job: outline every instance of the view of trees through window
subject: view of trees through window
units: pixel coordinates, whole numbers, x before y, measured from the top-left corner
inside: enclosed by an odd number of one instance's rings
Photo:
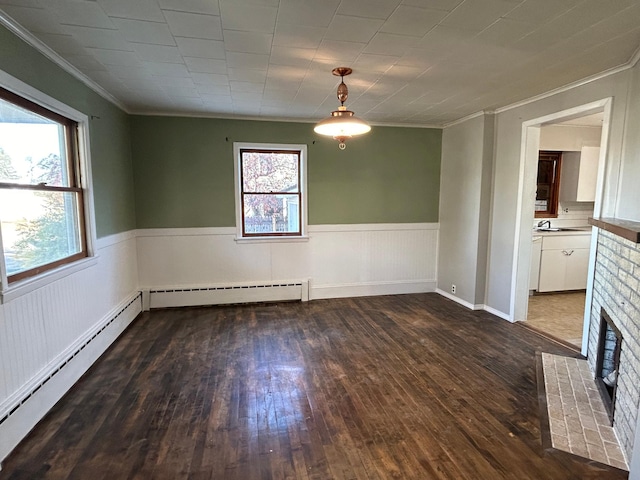
[[[4,100],[0,100],[0,225],[6,274],[10,281],[29,276],[28,272],[38,273],[43,266],[55,266],[70,258],[74,259],[83,252],[80,217],[81,189],[76,187],[69,150],[70,122],[61,123]]]
[[[301,235],[300,203],[300,152],[294,151],[241,150],[241,176],[243,223],[243,234],[249,236]]]

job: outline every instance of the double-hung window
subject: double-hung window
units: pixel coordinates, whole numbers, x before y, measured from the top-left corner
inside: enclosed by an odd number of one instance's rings
[[[84,222],[84,202],[79,167],[78,125],[75,121],[4,89],[0,88],[0,238],[2,249],[3,271],[3,281],[9,284],[32,277],[87,256],[87,245]]]
[[[236,204],[238,237],[247,239],[256,238],[301,237],[305,236],[306,210],[305,173],[306,145],[245,144],[235,143],[234,148],[236,159]]]

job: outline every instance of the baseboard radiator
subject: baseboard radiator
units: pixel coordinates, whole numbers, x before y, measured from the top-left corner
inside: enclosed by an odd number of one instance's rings
[[[54,405],[136,317],[142,310],[141,294],[138,292],[111,312],[90,331],[80,338],[31,381],[0,405],[0,463],[9,453],[47,412]]]
[[[152,308],[159,308],[216,305],[299,300],[306,302],[309,298],[309,281],[294,281],[292,282],[281,282],[199,287],[151,289],[143,292],[143,303],[145,310]]]

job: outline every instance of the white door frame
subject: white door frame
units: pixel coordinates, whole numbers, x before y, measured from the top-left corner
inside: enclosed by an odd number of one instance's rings
[[[612,97],[604,99],[526,121],[522,125],[522,135],[516,222],[512,276],[512,285],[510,309],[510,316],[512,321],[526,320],[528,304],[530,261],[531,257],[531,231],[534,219],[535,195],[535,179],[537,175],[537,166],[541,126],[600,112],[604,113],[601,138],[601,145],[596,187],[596,196],[594,204],[594,217],[601,216],[602,206],[612,106]],[[585,309],[582,345],[582,354],[586,356],[590,318],[590,308],[593,291],[593,281],[597,240],[597,230],[594,226],[592,232]]]

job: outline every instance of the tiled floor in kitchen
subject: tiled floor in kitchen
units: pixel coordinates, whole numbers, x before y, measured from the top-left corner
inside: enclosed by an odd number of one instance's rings
[[[585,302],[585,291],[580,292],[541,294],[537,294],[529,297],[527,325],[545,333],[551,336],[572,344],[580,348],[582,341],[584,308]]]

